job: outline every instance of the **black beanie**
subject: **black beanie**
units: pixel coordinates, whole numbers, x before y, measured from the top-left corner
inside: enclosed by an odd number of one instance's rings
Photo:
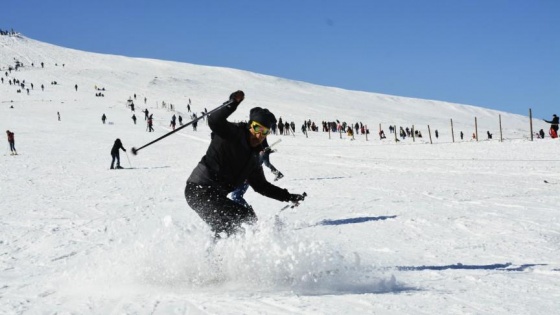
[[[271,128],[273,124],[275,124],[277,120],[276,119],[274,115],[268,109],[264,109],[259,107],[256,107],[250,110],[250,120],[253,121],[257,122],[263,126],[269,128]]]

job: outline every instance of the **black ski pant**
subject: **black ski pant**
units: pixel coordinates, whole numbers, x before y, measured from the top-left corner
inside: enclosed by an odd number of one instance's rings
[[[117,153],[113,153],[111,154],[112,158],[112,160],[110,168],[112,169],[114,168],[114,164],[115,160],[117,162],[116,166],[119,167],[120,167],[120,156],[118,151]]]
[[[239,204],[233,201],[227,197],[227,192],[221,190],[211,186],[197,184],[191,182],[187,182],[185,190],[185,197],[188,204],[210,227],[218,239],[221,233],[225,232],[227,236],[234,234],[239,231],[242,224],[254,224],[257,220],[256,215],[252,209]]]
[[[10,149],[12,152],[16,152],[15,146],[15,142],[13,141],[9,141]]]

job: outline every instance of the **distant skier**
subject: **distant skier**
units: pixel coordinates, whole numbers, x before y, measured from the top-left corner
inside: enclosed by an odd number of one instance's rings
[[[9,144],[11,152],[11,155],[17,155],[17,152],[15,148],[15,142],[14,133],[8,130],[6,131]]]
[[[553,114],[553,117],[551,121],[543,120],[546,122],[551,124],[550,130],[549,133],[552,139],[559,137],[558,136],[558,132],[560,119],[559,118],[556,114]]]
[[[143,111],[145,115],[145,120],[148,120],[149,116],[149,112],[147,108]]]
[[[183,120],[181,114],[180,116],[179,114],[178,119],[180,126],[184,125],[183,124],[182,122]]]
[[[134,123],[135,125],[136,123],[137,118],[136,118],[135,114],[132,115],[132,119]]]
[[[103,114],[101,119],[102,119],[103,124],[105,124],[105,122],[107,118],[105,114]]]
[[[196,113],[193,113],[192,115],[193,119],[192,123],[193,129],[194,132],[195,130],[196,132],[197,128],[198,121]]]
[[[58,112],[57,111],[58,121],[61,121],[60,113]]]
[[[115,159],[117,163],[116,165],[116,169],[123,169],[120,165],[120,154],[119,156],[120,151],[119,150],[121,149],[126,152],[126,150],[123,146],[121,140],[117,138],[112,148],[111,152],[112,160],[111,164],[110,169],[114,169],[114,165]]]
[[[266,138],[261,145],[264,149],[259,153],[259,163],[263,164],[269,168],[275,176],[274,182],[284,177],[284,175],[273,166],[270,162],[269,158],[270,154],[277,151],[271,149],[271,148],[268,144]],[[231,199],[237,203],[244,206],[244,207],[252,209],[252,208],[247,202],[244,198],[244,195],[248,189],[250,183],[246,180],[244,183],[239,186],[233,191],[231,195]]]
[[[153,115],[151,115],[148,117],[147,126],[148,132],[152,132],[154,131],[153,126]]]
[[[540,129],[539,134],[540,138],[543,139],[544,139],[545,135],[544,130],[542,129]]]

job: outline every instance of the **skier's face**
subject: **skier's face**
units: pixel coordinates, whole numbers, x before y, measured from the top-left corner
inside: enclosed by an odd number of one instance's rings
[[[250,131],[250,136],[249,140],[251,147],[256,147],[262,143],[266,138],[270,131],[269,129],[256,122],[252,122],[251,124]]]

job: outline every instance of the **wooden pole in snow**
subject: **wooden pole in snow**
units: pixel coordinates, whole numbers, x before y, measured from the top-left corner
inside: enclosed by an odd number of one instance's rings
[[[531,108],[529,108],[529,112],[530,124],[530,138],[532,142],[533,140],[533,131],[532,116],[532,112]]]
[[[451,129],[452,141],[454,144],[454,134],[453,121],[454,120],[450,119],[451,123]]]
[[[432,142],[432,139],[430,127],[428,124],[428,129],[430,141],[430,144],[434,144]]]

